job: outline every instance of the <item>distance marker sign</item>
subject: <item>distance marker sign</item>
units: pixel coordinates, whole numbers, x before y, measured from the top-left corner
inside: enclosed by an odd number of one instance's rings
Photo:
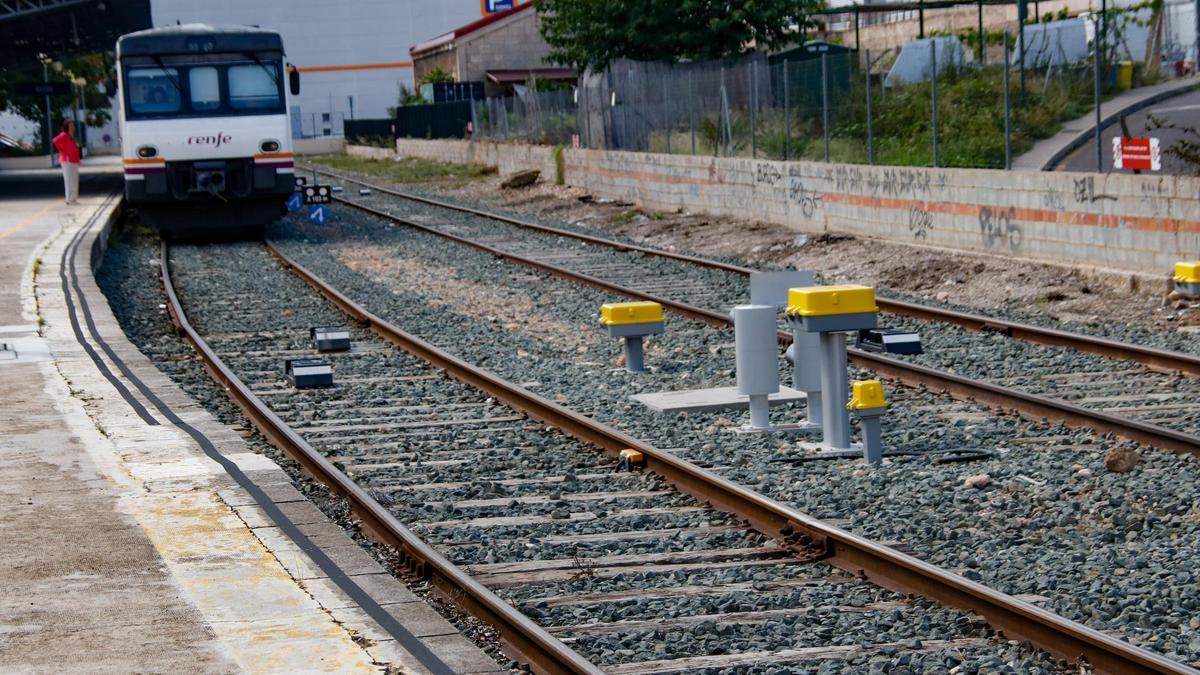
[[[307,185],[300,188],[300,192],[303,196],[305,204],[326,204],[332,202],[332,191],[328,185]]]
[[[1117,169],[1152,171],[1161,170],[1161,152],[1158,138],[1124,138],[1116,137],[1112,139],[1113,155],[1113,166]]]

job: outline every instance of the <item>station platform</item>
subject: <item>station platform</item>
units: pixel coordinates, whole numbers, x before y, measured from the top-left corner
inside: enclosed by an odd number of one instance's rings
[[[295,488],[286,473],[270,459],[251,451],[237,431],[221,424],[158,371],[124,336],[92,276],[93,253],[102,247],[120,204],[120,158],[100,158],[83,163],[78,205],[65,205],[58,171],[0,172],[0,540],[0,672],[157,672],[182,669],[195,672],[421,672],[496,673],[506,671],[379,564]]]

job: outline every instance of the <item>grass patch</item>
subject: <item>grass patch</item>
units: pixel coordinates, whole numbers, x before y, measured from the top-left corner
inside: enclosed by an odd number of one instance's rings
[[[420,158],[408,157],[397,160],[379,160],[341,154],[337,155],[325,155],[312,158],[312,162],[335,170],[348,171],[384,179],[396,183],[416,183],[445,182],[464,183],[479,179],[496,173],[496,167],[477,163],[460,164]]]
[[[610,215],[607,219],[610,223],[621,224],[626,224],[633,221],[638,216],[638,211],[634,210],[629,210]]]

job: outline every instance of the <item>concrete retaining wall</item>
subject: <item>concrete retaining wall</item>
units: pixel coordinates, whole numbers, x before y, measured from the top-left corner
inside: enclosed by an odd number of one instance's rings
[[[297,139],[293,139],[293,151],[298,155],[328,154],[340,152],[346,147],[345,139],[340,137],[315,137],[317,138]]]
[[[886,240],[1096,268],[1157,275],[1169,273],[1175,261],[1200,257],[1200,179],[1164,176],[936,169],[777,161],[567,149],[563,160],[566,183],[582,187],[597,196],[630,201],[650,210],[683,210],[780,223],[804,233],[839,232]],[[529,168],[540,169],[546,179],[554,179],[553,147],[484,142],[399,139],[396,153],[455,162],[473,161],[497,166],[502,175]],[[352,153],[391,156],[387,150],[351,148]]]

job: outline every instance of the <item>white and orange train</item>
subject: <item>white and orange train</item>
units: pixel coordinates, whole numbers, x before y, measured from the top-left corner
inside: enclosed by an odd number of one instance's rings
[[[299,93],[299,74],[286,68],[282,39],[278,33],[251,27],[213,27],[202,23],[151,29],[122,36],[117,44],[120,121],[126,199],[148,223],[168,233],[255,235],[285,211],[285,203],[295,186],[288,97]]]

